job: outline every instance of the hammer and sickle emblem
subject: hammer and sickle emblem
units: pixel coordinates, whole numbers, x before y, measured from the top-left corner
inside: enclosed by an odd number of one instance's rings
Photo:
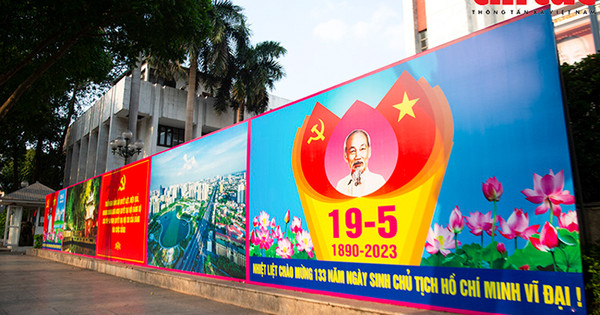
[[[320,118],[319,120],[321,125],[321,129],[319,131],[317,128],[317,124],[316,124],[311,128],[311,132],[312,132],[317,136],[311,137],[309,138],[307,142],[309,145],[313,140],[317,141],[318,140],[324,140],[325,138],[323,134],[324,132],[324,124],[322,120]]]
[[[120,180],[120,184],[118,188],[118,191],[122,191],[125,190],[126,180],[126,179],[125,175],[123,175]]]

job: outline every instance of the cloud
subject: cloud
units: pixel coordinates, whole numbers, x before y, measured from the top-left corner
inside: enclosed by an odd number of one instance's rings
[[[319,24],[314,28],[313,33],[319,38],[326,41],[334,41],[338,42],[342,40],[345,36],[348,30],[348,25],[343,21],[339,19],[332,19],[328,21]]]
[[[191,156],[189,159],[187,154],[184,154],[183,158],[184,160],[183,169],[186,170],[191,170],[197,166],[195,156]]]
[[[404,28],[400,25],[393,25],[386,28],[386,29],[383,33],[388,39],[389,37],[388,46],[390,49],[404,52],[405,44],[403,43],[404,33]]]
[[[352,8],[347,1],[343,1],[339,2],[335,1],[321,1],[316,2],[315,4],[311,4],[312,8],[310,11],[310,16],[314,18],[321,19],[326,17],[330,17],[335,14],[341,12],[346,12]]]
[[[399,15],[395,10],[391,8],[386,5],[381,5],[377,10],[373,12],[372,17],[372,21],[381,23],[383,22],[387,22],[388,20],[397,18]]]
[[[368,37],[369,34],[372,27],[369,23],[362,21],[360,21],[355,24],[352,28],[354,35],[360,39],[364,39]]]

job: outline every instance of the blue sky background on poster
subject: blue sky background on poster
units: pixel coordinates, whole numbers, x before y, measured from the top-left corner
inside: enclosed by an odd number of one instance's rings
[[[269,137],[269,143],[252,143],[251,180],[261,189],[257,192],[251,189],[251,219],[261,211],[269,209],[269,213],[281,211],[281,216],[289,208],[294,215],[303,217],[291,166],[291,147],[296,132],[317,101],[340,117],[357,99],[375,107],[402,72],[406,70],[417,79],[423,77],[433,86],[440,85],[448,100],[454,119],[455,132],[454,145],[433,221],[446,225],[452,209],[458,204],[464,215],[477,211],[484,213],[493,209],[493,205],[484,198],[480,185],[489,177],[496,176],[504,186],[504,194],[499,204],[498,212],[506,221],[516,206],[529,213],[530,225],[540,224],[548,219],[548,215],[535,216],[533,211],[537,205],[528,202],[520,191],[527,188],[533,188],[533,172],[543,176],[551,169],[555,172],[565,171],[565,189],[573,193],[573,187],[561,95],[558,71],[551,24],[548,19],[543,21],[548,32],[541,32],[536,26],[546,15],[536,15],[424,55],[389,69],[339,87],[253,121],[253,137]],[[467,232],[460,235],[460,240],[465,243],[480,242],[478,238]],[[273,194],[285,202],[274,207],[270,201]],[[514,242],[506,242],[506,248],[510,251],[514,250]],[[563,206],[563,212],[573,210],[575,206]],[[515,45],[504,45],[510,41]]]
[[[247,123],[238,125],[202,138],[198,140],[154,156],[152,160],[151,190],[158,189],[159,185],[166,186],[180,183],[191,182],[210,177],[246,170],[247,140]]]
[[[533,26],[546,16],[536,15],[459,43],[435,53],[439,59],[439,71],[432,75],[432,81],[439,83],[449,100],[454,119],[455,130],[454,145],[433,221],[446,225],[453,207],[458,205],[464,215],[477,211],[484,213],[493,210],[493,204],[485,200],[480,186],[488,177],[496,176],[504,185],[504,194],[498,204],[498,213],[506,220],[515,208],[521,208],[529,215],[530,225],[542,224],[549,218],[548,214],[536,216],[533,211],[537,205],[530,203],[520,191],[527,188],[533,188],[533,172],[543,176],[551,169],[556,173],[563,169],[565,173],[565,189],[574,193],[566,132],[556,57],[549,19],[544,20],[547,32],[541,33]],[[463,243],[479,242],[477,238],[469,233],[462,233],[460,237]],[[527,41],[528,45],[501,46],[505,42],[515,42],[514,38]],[[504,243],[509,251],[515,250],[513,241]],[[563,206],[563,212],[575,209],[574,205]],[[471,44],[482,48],[475,51],[469,49]],[[451,77],[442,77],[446,73],[453,73]],[[519,246],[525,246],[522,239]],[[459,65],[456,60],[463,60]]]
[[[66,190],[68,189],[63,189],[59,191],[58,196],[55,215],[55,220],[61,220],[61,222],[64,218],[65,207],[66,195]]]

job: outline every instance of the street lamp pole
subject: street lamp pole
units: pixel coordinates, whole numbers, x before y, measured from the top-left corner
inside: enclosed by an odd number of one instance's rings
[[[128,158],[140,153],[144,146],[143,142],[140,138],[134,143],[130,143],[132,139],[133,135],[132,131],[127,130],[110,142],[110,147],[112,151],[113,155],[116,154],[124,158],[124,163],[126,166]]]

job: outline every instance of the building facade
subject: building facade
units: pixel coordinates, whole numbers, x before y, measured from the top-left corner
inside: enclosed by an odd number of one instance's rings
[[[418,53],[427,49],[438,46],[524,13],[540,7],[535,1],[530,0],[527,5],[479,5],[473,0],[403,0],[403,7],[412,13],[412,23],[404,23],[405,27],[414,34],[414,48],[414,53]],[[596,0],[595,12],[591,13],[588,7],[577,1],[572,5],[551,5],[552,14],[560,61],[571,64],[598,50],[594,42],[592,19],[599,20],[596,12],[600,11],[600,5]],[[413,43],[408,43],[411,49]],[[404,15],[405,19],[411,17]]]
[[[66,153],[66,162],[63,182],[65,187],[125,165],[123,158],[112,154],[109,143],[128,128],[131,76],[126,76],[121,79],[89,109],[74,121],[70,127],[63,147]],[[151,68],[143,65],[141,71],[141,78],[137,127],[137,139],[142,139],[144,146],[141,153],[128,159],[129,163],[168,149],[184,142],[184,133],[187,91],[186,81],[169,82],[155,77]],[[226,112],[220,114],[214,111],[214,99],[210,97],[200,84],[195,101],[193,139],[197,138],[232,124],[234,120],[234,111],[230,109]],[[287,104],[288,100],[269,94],[269,110]],[[251,117],[251,113],[246,112],[244,117]]]

